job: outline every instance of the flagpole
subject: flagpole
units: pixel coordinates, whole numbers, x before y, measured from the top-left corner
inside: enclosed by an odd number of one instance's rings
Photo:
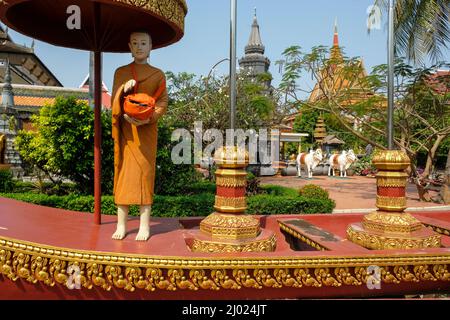
[[[237,21],[236,23],[237,17],[237,0],[230,0],[230,4],[231,9],[230,20],[230,128],[235,130],[236,103],[236,27]]]
[[[394,129],[393,122],[394,100],[394,37],[394,12],[395,0],[389,0],[389,13],[388,20],[389,18],[388,27],[388,105],[387,128],[387,137],[388,149],[391,150],[394,148]]]

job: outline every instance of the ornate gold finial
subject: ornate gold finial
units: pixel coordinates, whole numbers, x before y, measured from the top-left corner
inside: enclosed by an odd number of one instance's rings
[[[402,249],[432,247],[440,247],[440,235],[436,234],[432,231],[423,227],[422,223],[414,217],[408,213],[402,212],[407,208],[406,197],[406,188],[408,175],[403,171],[410,165],[410,161],[407,155],[403,151],[397,150],[384,150],[375,154],[372,162],[378,170],[377,177],[377,192],[376,205],[378,210],[370,213],[365,216],[362,223],[354,224],[350,225],[347,230],[348,239],[360,245],[370,249]]]
[[[215,151],[214,156],[214,160],[219,167],[226,168],[243,168],[247,166],[249,162],[249,156],[247,151],[243,148],[239,148],[236,146],[227,146],[219,148]]]

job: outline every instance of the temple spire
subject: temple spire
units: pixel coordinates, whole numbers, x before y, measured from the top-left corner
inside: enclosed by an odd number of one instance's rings
[[[269,68],[270,64],[270,60],[264,56],[265,48],[261,40],[260,31],[255,8],[254,13],[253,22],[251,26],[251,31],[248,43],[245,47],[245,55],[239,60],[239,64],[240,68],[253,77],[264,73],[268,73]],[[270,80],[267,80],[266,82],[268,89],[270,86]]]
[[[339,46],[338,30],[337,23],[337,17],[335,18],[334,33],[333,46]]]
[[[337,23],[337,17],[335,18],[334,31],[333,42],[333,46],[331,49],[331,58],[334,59],[342,59],[342,55],[339,44],[338,26]]]
[[[245,49],[245,53],[252,52],[258,52],[263,54],[265,49],[261,39],[258,21],[257,22],[256,9],[255,7],[254,15],[251,32],[248,43]]]

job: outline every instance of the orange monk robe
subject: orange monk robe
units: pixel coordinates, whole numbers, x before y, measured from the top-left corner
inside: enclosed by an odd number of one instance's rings
[[[129,64],[118,68],[115,73],[112,95],[113,100],[112,107],[112,134],[114,141],[114,200],[117,205],[151,205],[153,201],[157,144],[157,120],[167,111],[168,97],[166,88],[156,102],[155,111],[149,123],[138,126],[133,125],[123,118],[123,92],[125,83],[134,78]],[[153,97],[165,76],[162,71],[147,64],[137,64],[133,62],[138,82],[138,93],[146,93]]]

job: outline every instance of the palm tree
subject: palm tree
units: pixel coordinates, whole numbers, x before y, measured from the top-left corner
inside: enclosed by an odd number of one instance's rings
[[[397,0],[395,8],[395,47],[397,55],[404,55],[411,61],[418,63],[422,63],[424,58],[428,56],[435,62],[442,60],[444,51],[449,49],[450,33],[450,0]],[[386,12],[388,12],[389,0],[375,0],[375,5],[381,7]]]

